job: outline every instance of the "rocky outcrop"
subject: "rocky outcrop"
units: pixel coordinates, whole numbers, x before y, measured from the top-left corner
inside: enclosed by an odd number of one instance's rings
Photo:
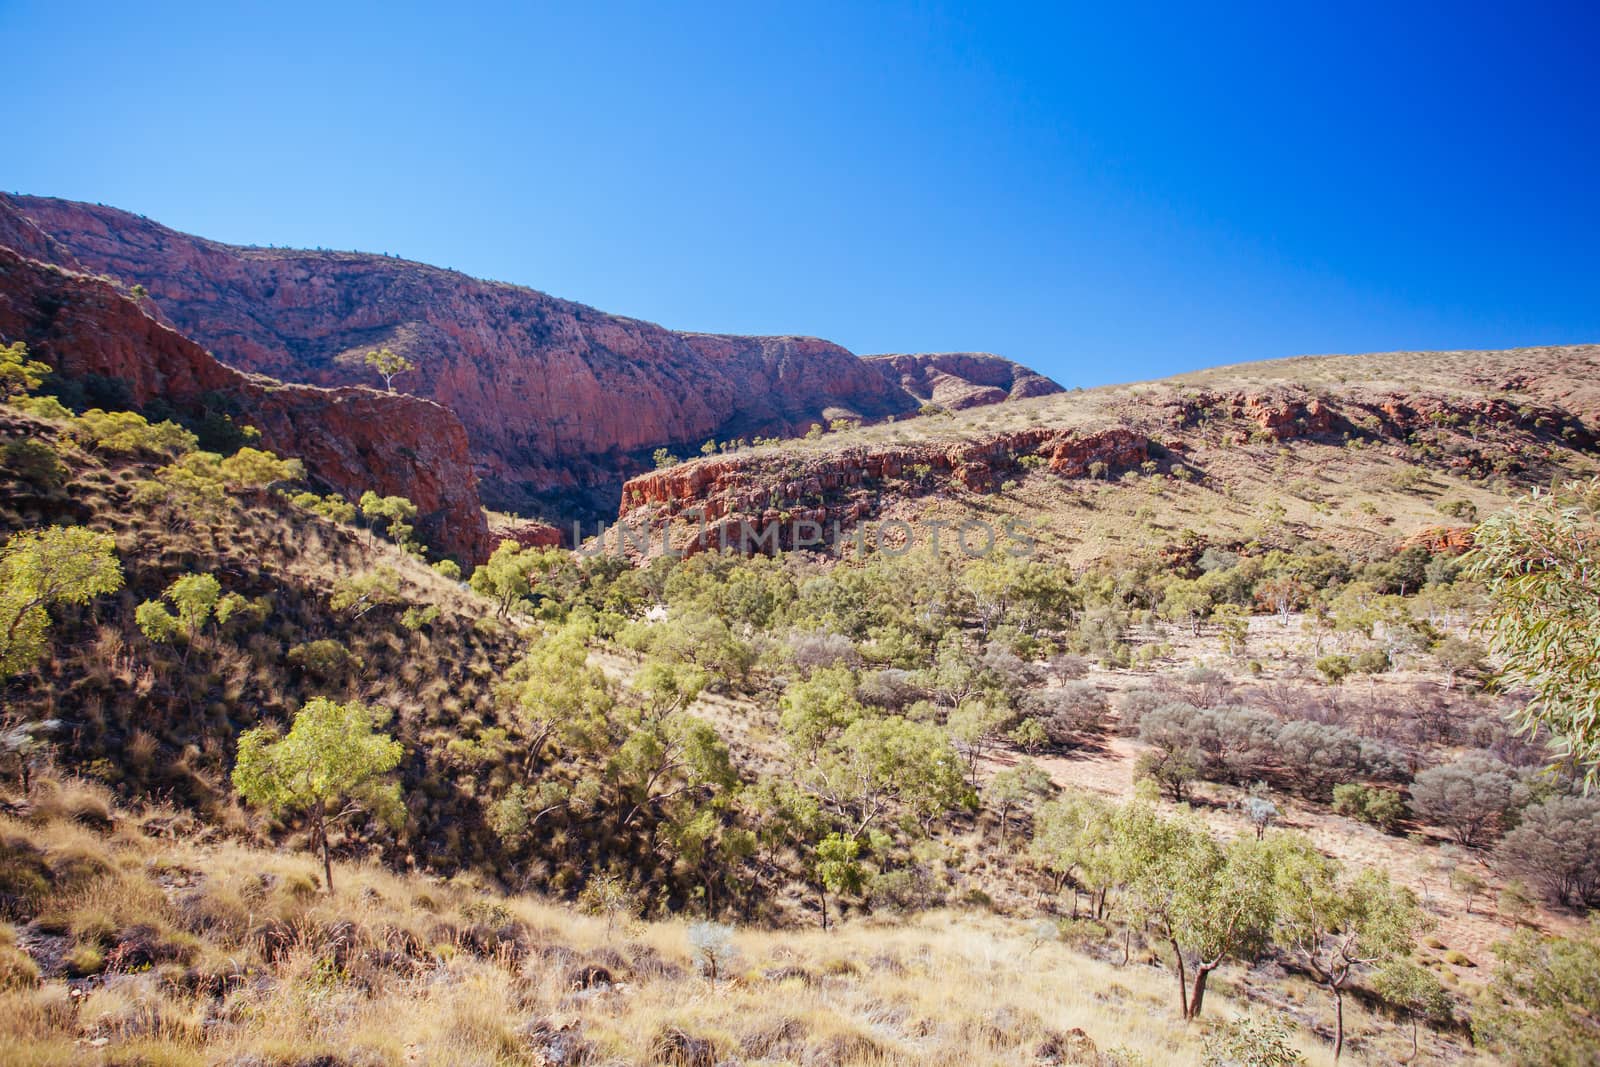
[[[1016,472],[1041,465],[1063,478],[1106,476],[1140,465],[1150,457],[1151,441],[1125,426],[1087,431],[1037,428],[962,440],[879,447],[848,447],[821,455],[787,454],[780,448],[705,459],[638,476],[625,484],[619,522],[634,531],[668,530],[674,551],[689,555],[713,547],[745,547],[744,526],[760,533],[771,529],[779,547],[790,547],[803,535],[796,524],[815,523],[827,543],[878,511],[884,498],[901,499],[941,492],[989,492]]]
[[[1458,555],[1472,549],[1474,542],[1474,526],[1428,526],[1412,532],[1399,543],[1401,548],[1421,547],[1433,555]]]
[[[260,429],[265,448],[303,460],[311,477],[329,489],[354,498],[366,489],[410,498],[419,508],[419,530],[435,547],[473,562],[485,557],[489,549],[488,530],[476,492],[464,430],[451,413],[431,401],[362,388],[331,389],[282,383],[225,367],[197,344],[155,318],[107,282],[28,259],[0,247],[0,341],[20,340],[64,378],[81,380],[93,376],[121,381],[133,403],[141,406],[159,399],[182,411],[219,405],[235,410],[240,421]]]
[[[563,546],[567,539],[561,529],[552,524],[536,521],[524,521],[505,526],[491,528],[491,537],[497,544],[501,541],[510,540],[525,548],[551,548]]]
[[[875,367],[892,383],[921,401],[952,411],[990,404],[1064,392],[1059,384],[1015,362],[987,353],[931,353],[927,354],[889,354],[863,357],[865,362]]]
[[[900,370],[858,358],[840,346],[811,337],[746,337],[677,332],[511,285],[478,280],[423,264],[366,254],[235,247],[192,237],[110,208],[45,198],[0,196],[0,212],[22,217],[68,250],[84,267],[147,288],[160,313],[232,366],[290,381],[330,386],[375,383],[359,357],[377,345],[388,346],[418,364],[397,386],[456,411],[466,429],[486,500],[502,509],[594,515],[602,499],[611,511],[624,476],[643,470],[654,448],[693,449],[706,440],[792,434],[838,417],[867,421],[916,413],[925,398],[904,386]],[[893,357],[929,362],[911,377],[935,394],[959,393],[962,405],[1038,393],[1054,384],[992,356]]]
[[[1167,403],[1169,424],[1178,428],[1187,428],[1217,421],[1246,423],[1254,434],[1276,441],[1320,436],[1342,430],[1344,425],[1337,413],[1324,401],[1301,390],[1277,389],[1265,392],[1226,392],[1206,391],[1185,394]],[[1234,434],[1246,441],[1249,435]]]

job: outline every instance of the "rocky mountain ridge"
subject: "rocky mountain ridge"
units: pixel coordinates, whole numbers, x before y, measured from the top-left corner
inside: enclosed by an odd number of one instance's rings
[[[1538,483],[1555,473],[1586,463],[1600,448],[1600,419],[1560,403],[1569,393],[1549,370],[1553,355],[1529,362],[1529,379],[1546,383],[1537,393],[1517,394],[1443,388],[1435,381],[1407,393],[1360,384],[1313,388],[1282,383],[1212,383],[1202,389],[1163,383],[1108,388],[1032,402],[1009,411],[1010,426],[977,412],[964,422],[928,418],[906,428],[882,427],[829,435],[807,449],[762,449],[708,458],[637,476],[625,484],[618,522],[631,530],[656,530],[653,553],[666,545],[683,554],[725,547],[766,549],[758,538],[775,530],[776,547],[788,548],[813,535],[833,543],[863,521],[915,514],[905,504],[922,499],[956,501],[958,513],[990,521],[1007,491],[1031,478],[1046,500],[1066,500],[1070,484],[1154,478],[1152,493],[1177,483],[1235,496],[1223,472],[1232,457],[1262,454],[1258,465],[1293,470],[1292,445],[1316,444],[1354,455],[1371,455],[1372,466],[1400,463],[1414,469],[1410,476],[1387,472],[1398,487],[1425,482],[1431,472],[1470,482]]]
[[[118,381],[132,403],[143,406],[157,399],[182,412],[222,406],[261,432],[264,447],[302,460],[315,483],[352,498],[369,488],[383,495],[405,495],[419,507],[418,530],[436,548],[471,562],[485,558],[492,547],[471,467],[466,434],[451,412],[428,400],[358,387],[325,388],[282,383],[225,366],[188,338],[162,322],[108,282],[26,258],[0,246],[0,338],[23,341],[63,379]]]
[[[0,240],[27,241],[24,253],[145,287],[158,313],[231,366],[287,381],[326,386],[375,383],[359,357],[376,346],[387,346],[418,364],[396,384],[455,411],[466,429],[485,500],[497,508],[561,517],[611,514],[625,476],[647,469],[654,448],[694,449],[707,439],[792,435],[837,418],[866,421],[915,415],[929,400],[954,409],[1061,390],[1054,382],[998,357],[968,354],[861,359],[834,343],[811,337],[748,337],[674,331],[526,289],[399,259],[356,253],[236,247],[184,234],[116,209],[49,198],[0,195]]]

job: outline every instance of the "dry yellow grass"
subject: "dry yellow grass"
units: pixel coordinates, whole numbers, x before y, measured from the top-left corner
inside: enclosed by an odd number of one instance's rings
[[[1172,976],[1137,953],[1126,966],[1082,956],[1039,922],[964,911],[931,911],[903,921],[858,919],[825,931],[740,929],[731,934],[735,953],[715,982],[698,967],[687,920],[645,922],[585,915],[536,897],[496,895],[466,880],[413,877],[368,864],[341,864],[336,895],[320,892],[310,856],[258,850],[217,836],[159,838],[172,813],[114,814],[112,828],[93,829],[48,805],[0,818],[0,839],[14,858],[19,841],[56,870],[70,857],[91,872],[70,890],[51,895],[33,923],[1,927],[6,940],[40,950],[41,936],[120,944],[140,925],[151,943],[165,946],[158,960],[70,984],[61,978],[19,982],[0,993],[0,1038],[6,1064],[296,1064],[331,1054],[331,1064],[544,1064],[580,1048],[588,1058],[564,1061],[621,1064],[660,1062],[665,1048],[706,1041],[718,1059],[748,1064],[1031,1064],[1095,1047],[1102,1063],[1200,1065],[1207,1028],[1247,1007],[1227,989],[1258,980],[1236,971],[1208,1004],[1208,1021],[1186,1027],[1177,1019]],[[1394,1025],[1354,1011],[1355,1062],[1384,1062],[1398,1040]],[[1286,1008],[1315,1015],[1316,989],[1279,981],[1273,990]],[[1323,1042],[1302,1029],[1299,1042],[1313,1066],[1331,1064]]]

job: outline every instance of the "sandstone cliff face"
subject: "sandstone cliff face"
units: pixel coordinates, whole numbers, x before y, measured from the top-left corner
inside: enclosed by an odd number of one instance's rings
[[[511,285],[482,281],[426,265],[373,255],[234,247],[188,236],[114,209],[45,198],[0,196],[0,213],[21,216],[68,250],[85,268],[146,286],[161,314],[232,366],[290,381],[328,386],[377,383],[359,356],[384,344],[419,364],[396,387],[451,408],[465,424],[486,500],[500,508],[591,515],[612,510],[624,476],[645,469],[652,448],[695,448],[708,438],[790,434],[838,416],[867,420],[915,413],[927,395],[960,393],[962,405],[1036,394],[1054,384],[994,357],[940,356],[911,376],[921,385],[908,389],[902,372],[861,360],[835,344],[809,337],[742,337],[676,332]],[[977,376],[963,386],[963,371]]]
[[[875,367],[890,381],[924,403],[933,403],[952,411],[988,404],[1064,392],[1059,384],[1015,362],[987,353],[928,353],[924,354],[889,354],[862,357],[865,362]]]
[[[416,397],[383,394],[366,388],[327,389],[303,385],[288,385],[226,367],[192,341],[155,318],[108,283],[22,257],[8,248],[0,248],[0,341],[21,340],[65,378],[101,375],[125,382],[135,404],[160,398],[180,408],[194,407],[219,395],[239,409],[241,421],[259,428],[266,448],[304,460],[310,477],[351,498],[368,489],[410,498],[419,508],[419,531],[439,548],[473,562],[487,556],[489,536],[472,475],[466,436],[459,422],[441,406]]]
[[[711,548],[742,546],[742,527],[775,531],[779,547],[794,547],[798,523],[815,523],[826,542],[876,513],[885,498],[901,499],[948,491],[988,492],[998,487],[1002,479],[1029,466],[1042,466],[1064,478],[1082,478],[1098,473],[1111,474],[1142,464],[1150,455],[1151,440],[1126,426],[1086,431],[1040,428],[1001,433],[965,440],[878,447],[848,447],[821,455],[791,456],[769,451],[706,459],[642,475],[626,482],[618,521],[637,531],[671,529],[673,550],[688,555]]]

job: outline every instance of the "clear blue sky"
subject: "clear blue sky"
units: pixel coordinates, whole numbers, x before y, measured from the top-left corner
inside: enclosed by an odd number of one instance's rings
[[[823,335],[860,352],[976,349],[1002,352],[1075,385],[1147,377],[1214,363],[1308,353],[1600,341],[1600,18],[1593,5],[1370,5],[1201,4],[1110,13],[1127,5],[604,4],[173,4],[0,0],[0,39],[8,56],[0,189],[104,202],[222,241],[384,251],[517,283],[682,329]]]

